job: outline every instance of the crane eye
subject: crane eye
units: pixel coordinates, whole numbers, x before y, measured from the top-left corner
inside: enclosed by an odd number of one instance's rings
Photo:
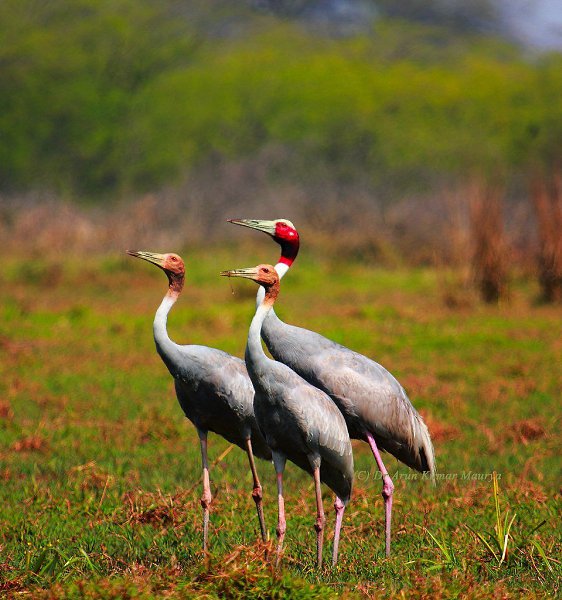
[[[268,273],[271,271],[267,268],[263,268],[263,270],[262,268],[263,272]]]
[[[169,258],[171,259],[170,260],[174,262],[177,262],[177,258],[173,256]]]

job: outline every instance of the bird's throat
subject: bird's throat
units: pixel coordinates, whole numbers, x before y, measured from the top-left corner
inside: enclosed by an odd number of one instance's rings
[[[290,267],[296,258],[298,254],[299,250],[299,240],[289,242],[284,241],[280,243],[281,249],[281,255],[278,262],[288,265]]]
[[[269,308],[273,306],[278,296],[280,288],[279,281],[265,289],[265,296],[263,304]]]
[[[177,296],[182,292],[184,285],[185,278],[183,274],[180,275],[172,273],[167,273],[169,281],[169,292]]]

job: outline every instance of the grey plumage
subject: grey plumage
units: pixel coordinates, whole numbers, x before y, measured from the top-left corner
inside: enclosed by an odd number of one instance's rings
[[[434,451],[426,425],[411,403],[399,382],[381,365],[364,356],[309,330],[284,323],[274,314],[269,314],[262,328],[262,337],[273,357],[287,365],[309,382],[329,394],[345,417],[350,437],[367,441],[365,432],[370,430],[379,446],[412,468],[433,473],[435,469]]]
[[[240,447],[247,453],[254,483],[252,496],[256,504],[262,539],[267,540],[262,505],[262,491],[254,462],[254,455],[267,460],[271,459],[272,455],[257,425],[253,409],[254,390],[243,361],[220,350],[200,345],[178,345],[170,339],[167,330],[167,316],[181,293],[184,283],[185,268],[182,258],[175,254],[164,254],[128,251],[130,255],[148,261],[162,269],[168,277],[169,289],[156,312],[153,325],[154,338],[157,351],[174,379],[177,398],[187,418],[195,425],[200,439],[203,473],[203,493],[201,499],[203,510],[203,549],[207,548],[209,513],[211,498],[207,452],[207,432],[211,431],[220,435],[230,442]]]
[[[351,444],[345,421],[341,413],[326,393],[311,385],[286,365],[268,358],[263,351],[260,335],[263,321],[276,299],[279,289],[279,278],[273,265],[260,265],[252,269],[245,269],[223,272],[222,275],[245,277],[260,283],[266,290],[265,297],[258,307],[250,327],[245,356],[247,368],[255,390],[254,409],[258,424],[272,452],[277,473],[279,494],[278,557],[282,546],[285,529],[284,507],[281,481],[286,458],[314,476],[317,504],[317,562],[321,567],[324,520],[320,481],[326,483],[336,494],[336,524],[334,540],[333,565],[337,560],[339,536],[344,509],[350,498],[353,479],[353,460]]]
[[[256,418],[265,437],[267,445],[274,451],[282,452],[292,462],[308,473],[313,474],[314,459],[319,459],[321,481],[325,483],[347,504],[350,498],[353,479],[353,461],[351,445],[345,421],[336,406],[324,392],[312,386],[296,373],[284,364],[271,360],[264,355],[264,364],[257,364],[246,351],[246,361],[255,391],[254,407]]]
[[[429,432],[423,420],[409,400],[403,388],[389,372],[376,362],[314,332],[287,324],[280,320],[272,310],[267,316],[262,327],[262,336],[272,356],[292,369],[306,380],[329,395],[344,415],[351,437],[368,441],[383,478],[383,496],[385,503],[385,524],[386,554],[390,555],[390,530],[393,484],[380,457],[379,448],[387,451],[412,468],[435,476],[435,456]],[[231,222],[267,233],[281,246],[282,254],[276,267],[281,277],[287,272],[298,254],[300,241],[298,233],[290,221],[280,219],[276,221],[258,220],[231,220]]]
[[[177,345],[173,362],[162,357],[175,381],[175,388],[179,403],[186,416],[198,429],[212,431],[245,450],[245,441],[251,437],[254,455],[266,460],[271,460],[271,451],[260,432],[254,413],[253,406],[254,390],[243,360],[217,349],[196,345]],[[160,347],[157,352],[163,356]]]

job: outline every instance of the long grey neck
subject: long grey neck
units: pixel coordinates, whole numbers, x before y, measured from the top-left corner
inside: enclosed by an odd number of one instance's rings
[[[156,312],[153,324],[153,331],[156,347],[159,354],[172,374],[175,375],[174,364],[178,354],[178,345],[170,339],[167,330],[167,320],[168,314],[179,296],[179,293],[169,289]]]

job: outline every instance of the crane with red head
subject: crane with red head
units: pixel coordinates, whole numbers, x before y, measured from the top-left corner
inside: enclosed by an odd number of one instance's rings
[[[272,356],[287,365],[307,381],[327,393],[336,404],[344,416],[351,438],[366,441],[369,445],[381,474],[383,483],[382,492],[385,508],[385,554],[390,555],[392,504],[394,485],[382,460],[381,451],[387,451],[408,466],[421,472],[429,472],[434,479],[435,467],[434,451],[429,432],[422,418],[411,403],[399,382],[381,365],[369,358],[310,330],[286,324],[271,310],[263,322],[261,334]],[[298,253],[300,242],[298,233],[292,223],[284,219],[264,220],[231,219],[229,222],[266,233],[281,246],[281,257],[275,267],[281,279],[292,265]],[[258,294],[258,303],[264,295]]]

